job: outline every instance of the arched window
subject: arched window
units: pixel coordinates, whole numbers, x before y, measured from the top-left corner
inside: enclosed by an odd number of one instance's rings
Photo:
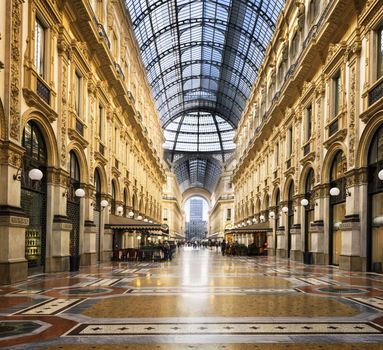
[[[128,194],[126,189],[124,189],[124,216],[127,216],[128,210]]]
[[[79,188],[80,186],[80,168],[78,160],[76,155],[74,151],[70,151],[69,158],[69,181],[68,196],[68,200],[75,202],[79,202],[79,198],[75,196],[75,190]]]
[[[101,207],[100,208],[101,196],[101,177],[98,169],[96,169],[94,173],[94,185],[96,193],[95,194],[96,200],[94,208],[96,211],[100,211]]]
[[[372,140],[369,151],[368,160],[368,164],[370,165],[383,161],[383,126],[380,126],[378,130],[376,132]]]
[[[26,125],[23,131],[22,146],[26,149],[23,158],[22,185],[24,187],[32,188],[33,187],[40,186],[38,182],[33,183],[29,178],[28,173],[30,169],[37,168],[41,169],[47,166],[47,151],[44,139],[38,127],[35,122],[29,121]],[[45,179],[43,176],[43,182]]]
[[[46,244],[46,202],[47,198],[46,189],[46,180],[47,150],[43,136],[37,124],[33,121],[29,121],[24,128],[22,138],[22,145],[25,149],[22,161],[21,197],[20,201],[21,207],[29,219],[29,224],[25,231],[25,256],[28,262],[28,267],[44,266],[45,262]],[[41,181],[31,181],[28,175],[29,171],[35,168],[40,169],[43,173],[43,177]]]
[[[310,169],[307,175],[305,185],[305,193],[307,194],[311,194],[313,189],[314,181],[314,173],[312,169]]]
[[[112,180],[111,193],[112,191],[111,196],[112,194],[111,210],[112,214],[115,214],[116,210],[116,188],[114,180],[113,182]]]
[[[335,156],[330,169],[330,188],[337,187],[340,192],[338,196],[330,196],[330,237],[329,242],[330,264],[339,265],[340,258],[342,247],[342,236],[340,226],[345,217],[346,209],[346,179],[344,175],[347,168],[347,163],[345,155],[342,151],[338,151]]]
[[[379,173],[383,168],[383,124],[376,132],[371,142],[368,157],[368,204],[367,241],[367,271],[382,272],[383,260],[383,181],[379,179]]]
[[[72,150],[70,153],[70,178],[78,182],[80,182],[80,168],[78,160],[76,155]]]
[[[343,152],[339,151],[335,156],[331,167],[330,174],[330,181],[334,181],[338,179],[343,177],[345,172],[347,169],[347,163],[346,158]]]

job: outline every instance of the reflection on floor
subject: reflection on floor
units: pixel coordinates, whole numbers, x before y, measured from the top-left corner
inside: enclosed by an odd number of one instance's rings
[[[134,262],[114,263],[82,268],[79,273],[43,274],[29,278],[26,282],[9,286],[0,286],[0,347],[11,349],[55,349],[140,350],[165,349],[248,350],[252,349],[299,350],[356,350],[383,350],[383,275],[362,273],[346,273],[332,267],[309,266],[271,257],[223,257],[216,251],[206,249],[196,250],[179,250],[172,262]]]

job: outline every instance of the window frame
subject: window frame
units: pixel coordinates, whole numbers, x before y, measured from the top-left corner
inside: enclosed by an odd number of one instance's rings
[[[74,71],[74,90],[73,88],[74,94],[74,109],[78,118],[82,121],[82,117],[83,105],[82,107],[83,101],[83,83],[84,79],[79,69],[75,68]]]
[[[34,20],[34,63],[36,72],[40,78],[46,79],[47,73],[47,54],[48,50],[47,46],[48,42],[48,27],[39,14],[37,13]],[[40,27],[42,31],[42,45],[39,45],[39,49],[43,50],[41,51],[39,62],[37,62],[38,58],[37,57],[37,45],[38,47],[36,31],[37,30],[36,26]]]

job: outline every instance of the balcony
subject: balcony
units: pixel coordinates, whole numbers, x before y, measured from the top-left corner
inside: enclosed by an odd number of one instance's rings
[[[124,82],[125,80],[125,76],[120,65],[116,62],[114,62],[115,70],[116,68],[117,73]]]
[[[99,36],[104,40],[110,50],[111,47],[111,44],[104,27],[101,23],[99,23],[97,18],[95,16],[94,19],[98,32]]]
[[[310,152],[311,147],[310,146],[310,142],[308,142],[305,146],[304,144],[303,152],[304,156],[308,155]]]
[[[329,137],[333,136],[339,129],[339,120],[337,119],[329,125]]]
[[[373,87],[368,93],[368,106],[370,106],[376,102],[381,98],[383,97],[383,80],[381,80],[378,84]]]
[[[83,138],[84,136],[84,126],[82,122],[78,119],[76,119],[75,129]]]
[[[50,93],[50,89],[40,77],[37,77],[36,92],[39,97],[46,103],[49,105],[50,105],[50,97],[51,99]]]
[[[99,151],[102,156],[105,156],[105,146],[101,143],[99,143]]]
[[[133,103],[131,104],[135,104],[135,98],[134,98],[132,93],[129,91],[127,93],[129,100]]]

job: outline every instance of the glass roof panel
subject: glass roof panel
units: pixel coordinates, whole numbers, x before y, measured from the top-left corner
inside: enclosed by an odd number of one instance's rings
[[[270,40],[275,29],[275,24],[284,4],[283,0],[125,0],[126,6],[130,14],[134,30],[157,105],[164,130],[165,140],[165,150],[171,154],[171,161],[182,158],[179,153],[209,153],[211,159],[218,156],[214,153],[219,152],[224,160],[226,153],[234,149],[233,138],[235,129],[240,119]],[[189,161],[179,168],[185,169],[193,164],[200,172],[193,175],[195,180],[208,185],[204,176],[210,167],[214,170],[212,174],[219,174],[220,170],[213,161],[196,157],[194,162]],[[191,187],[192,183],[190,170],[183,182]]]

